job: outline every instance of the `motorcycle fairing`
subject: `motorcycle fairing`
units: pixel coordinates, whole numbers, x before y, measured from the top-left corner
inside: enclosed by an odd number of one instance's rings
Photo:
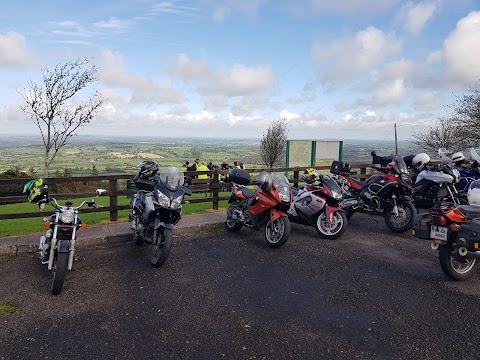
[[[341,208],[333,206],[327,205],[326,208],[326,215],[328,219],[329,222],[333,222],[334,218],[334,214],[337,212],[342,210]]]

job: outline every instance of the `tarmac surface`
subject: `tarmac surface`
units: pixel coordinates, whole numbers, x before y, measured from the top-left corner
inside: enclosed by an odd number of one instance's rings
[[[81,248],[86,246],[105,245],[128,241],[132,240],[132,231],[130,222],[120,222],[106,225],[96,225],[87,227],[86,229],[77,231],[77,248]],[[193,233],[222,227],[226,217],[225,209],[216,211],[211,211],[199,214],[183,215],[180,221],[175,227],[174,234],[179,235],[186,233]],[[46,233],[45,231],[33,234],[5,237],[0,237],[0,255],[18,255],[22,253],[36,252],[38,250],[39,238]]]

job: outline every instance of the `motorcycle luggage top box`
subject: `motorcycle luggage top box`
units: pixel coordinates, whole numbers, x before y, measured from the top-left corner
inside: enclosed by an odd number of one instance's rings
[[[330,171],[333,174],[338,174],[336,175],[342,174],[349,173],[351,169],[351,166],[347,163],[338,161],[334,160],[336,161],[333,161],[331,166]]]
[[[245,170],[236,168],[232,168],[228,173],[228,181],[236,183],[242,185],[246,186],[247,185],[251,182],[251,178],[249,173]]]

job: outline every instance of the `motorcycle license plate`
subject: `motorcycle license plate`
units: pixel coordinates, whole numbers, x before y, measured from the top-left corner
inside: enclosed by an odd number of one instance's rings
[[[432,225],[431,228],[430,236],[433,240],[434,239],[446,241],[447,239],[448,232],[448,228],[446,227],[444,227]]]

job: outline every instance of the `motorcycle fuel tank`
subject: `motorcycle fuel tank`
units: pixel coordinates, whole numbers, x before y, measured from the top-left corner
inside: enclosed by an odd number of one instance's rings
[[[454,179],[451,175],[437,171],[423,170],[417,175],[416,182],[417,183],[423,179],[431,180],[437,183],[452,183]]]

